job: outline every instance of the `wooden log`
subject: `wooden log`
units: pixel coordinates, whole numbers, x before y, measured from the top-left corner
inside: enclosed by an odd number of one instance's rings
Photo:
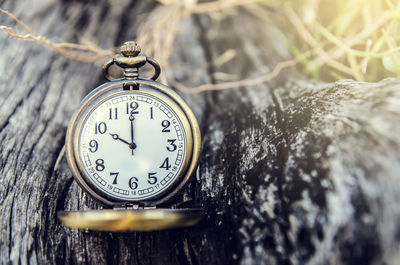
[[[65,160],[54,170],[56,159],[63,145],[67,121],[85,94],[104,81],[100,74],[99,66],[70,60],[40,45],[9,39],[3,32],[0,36],[1,101],[0,130],[0,223],[0,262],[4,264],[397,264],[399,257],[399,229],[400,211],[399,202],[400,142],[400,80],[389,79],[376,83],[363,83],[345,80],[330,84],[318,83],[305,78],[293,70],[285,71],[272,81],[261,85],[193,95],[183,95],[198,117],[203,136],[203,147],[199,173],[184,195],[173,201],[185,200],[188,206],[198,205],[203,206],[208,216],[197,227],[146,233],[110,233],[73,230],[63,227],[56,217],[57,211],[91,209],[102,207],[81,190],[73,179]],[[182,21],[171,63],[176,79],[187,85],[218,83],[213,72],[233,73],[239,79],[258,76],[269,71],[279,62],[289,57],[283,42],[273,28],[243,12],[216,22],[203,15],[189,17]],[[93,36],[104,49],[133,38],[143,15],[158,6],[152,2],[108,1],[92,2],[26,1],[15,0],[2,2],[0,7],[11,11],[42,35],[56,37],[71,41]],[[236,49],[237,57],[222,66],[218,62],[218,56],[228,49]],[[2,15],[0,24],[13,23]]]

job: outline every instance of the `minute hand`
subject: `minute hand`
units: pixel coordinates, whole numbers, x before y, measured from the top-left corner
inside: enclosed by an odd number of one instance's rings
[[[133,151],[136,147],[136,144],[134,142],[134,127],[133,123],[134,121],[134,117],[132,113],[129,118],[131,127],[131,140],[130,147],[132,151],[132,156],[133,154],[134,156],[134,151]]]

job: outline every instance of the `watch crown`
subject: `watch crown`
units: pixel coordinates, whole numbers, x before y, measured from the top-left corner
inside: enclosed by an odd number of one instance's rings
[[[120,48],[120,51],[123,56],[128,57],[132,57],[136,56],[141,52],[141,48],[140,47],[136,42],[132,41],[127,41],[129,42],[125,42]]]

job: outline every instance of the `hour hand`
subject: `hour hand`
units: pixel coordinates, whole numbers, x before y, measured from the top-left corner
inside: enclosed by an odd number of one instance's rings
[[[119,137],[118,134],[114,134],[110,133],[110,134],[114,140],[118,140],[126,144],[131,145],[129,142]]]

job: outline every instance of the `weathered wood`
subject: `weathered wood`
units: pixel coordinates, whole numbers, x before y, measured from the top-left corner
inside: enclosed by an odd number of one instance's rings
[[[208,215],[196,228],[146,233],[105,233],[70,230],[62,226],[56,218],[56,211],[99,208],[99,204],[84,194],[75,182],[64,160],[57,171],[53,171],[57,156],[63,144],[68,119],[86,93],[103,81],[98,66],[69,60],[39,45],[10,39],[0,33],[0,92],[1,109],[0,122],[0,217],[0,259],[2,264],[288,264],[396,264],[399,259],[399,233],[400,207],[396,204],[399,200],[400,158],[400,80],[392,79],[373,84],[345,80],[332,84],[315,83],[292,71],[287,71],[267,84],[196,95],[183,95],[198,117],[204,140],[199,175],[185,193],[188,205],[203,205]],[[271,69],[278,62],[289,56],[286,49],[273,29],[243,12],[214,23],[205,15],[190,17],[182,22],[171,64],[177,79],[187,85],[217,82],[211,73],[216,71],[229,72],[240,78],[257,76]],[[140,21],[137,15],[152,11],[156,3],[144,1],[92,2],[24,1],[4,1],[0,7],[11,11],[43,35],[74,41],[84,36],[94,36],[102,47],[107,48],[133,38]],[[229,47],[239,52],[233,60],[221,66],[215,64],[215,59]],[[1,17],[1,23],[10,23],[6,18]]]

